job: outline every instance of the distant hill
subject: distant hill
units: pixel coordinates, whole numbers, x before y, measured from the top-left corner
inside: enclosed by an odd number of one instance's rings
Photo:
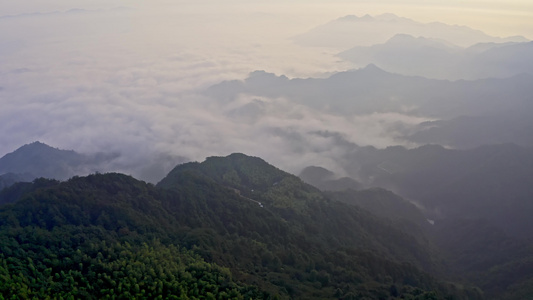
[[[533,136],[529,133],[533,132],[533,119],[531,118],[528,109],[521,112],[513,112],[511,113],[503,112],[499,114],[486,116],[464,116],[455,118],[448,120],[440,120],[421,123],[415,132],[403,137],[408,140],[420,144],[439,144],[458,149],[470,149],[485,145],[495,144],[514,143],[524,146],[533,147]]]
[[[310,166],[303,169],[299,175],[300,178],[305,182],[318,188],[323,191],[342,191],[348,189],[353,189],[355,190],[362,187],[362,185],[354,179],[349,177],[338,177],[332,172],[324,168],[314,166]]]
[[[447,44],[446,42],[422,37],[416,37],[399,33],[384,43],[370,46],[357,46],[341,52],[337,56],[354,63],[358,66],[365,66],[369,64],[374,64],[390,72],[430,78],[455,80],[460,79],[476,79],[494,77],[504,78],[524,73],[533,74],[533,42],[513,43],[489,43],[477,44],[467,48],[463,48]]]
[[[489,79],[449,81],[389,73],[374,65],[369,65],[363,69],[336,73],[326,78],[289,78],[262,71],[255,71],[242,81],[227,81],[211,86],[204,93],[222,102],[233,101],[243,94],[254,97],[279,98],[318,110],[322,113],[347,116],[360,115],[370,115],[376,113],[396,113],[408,116],[423,117],[442,122],[423,124],[417,128],[408,128],[404,131],[400,126],[391,129],[400,131],[402,139],[422,143],[434,143],[462,148],[475,147],[490,143],[509,142],[533,147],[532,139],[528,129],[533,126],[533,122],[526,112],[533,110],[533,103],[529,97],[533,92],[533,75],[525,74],[503,79],[493,78]],[[253,120],[256,115],[264,113],[261,109],[261,101],[251,103],[250,112],[241,117]],[[460,117],[470,117],[473,122],[455,122]],[[444,132],[433,135],[434,127],[441,127]],[[482,131],[485,125],[494,130]]]
[[[430,23],[420,23],[407,18],[400,17],[393,14],[384,14],[375,16],[366,15],[361,17],[353,15],[348,15],[312,29],[305,33],[295,36],[294,39],[297,43],[307,46],[332,47],[347,49],[356,46],[369,46],[383,43],[397,34],[405,34],[443,40],[459,46],[466,47],[479,43],[496,42],[494,43],[511,42],[526,42],[529,40],[519,36],[503,38],[490,36],[480,31],[465,26],[451,25],[436,22]]]
[[[8,173],[19,174],[24,174],[23,179],[30,181],[35,178],[42,177],[61,180],[67,179],[75,175],[85,175],[99,170],[100,165],[116,158],[117,154],[102,154],[90,155],[80,154],[71,150],[62,150],[52,147],[40,142],[33,142],[17,149],[13,152],[5,155],[0,159],[0,174]]]
[[[25,174],[6,173],[2,175],[0,175],[0,190],[1,190],[6,187],[10,186],[17,182],[31,182],[35,177],[32,175],[27,173]]]
[[[533,104],[527,96],[533,92],[533,88],[530,83],[533,79],[533,75],[523,75],[505,79],[487,79],[468,81],[457,81],[437,80],[389,73],[372,64],[362,69],[337,73],[327,78],[291,79],[262,71],[254,71],[243,81],[226,81],[209,87],[205,93],[218,99],[232,99],[243,93],[250,95],[275,98],[285,97],[297,103],[330,112],[345,114],[366,114],[374,112],[398,112],[445,118],[450,118],[468,115],[488,115],[531,108]],[[406,111],[406,107],[412,107],[411,111]],[[506,99],[505,103],[500,99]]]
[[[533,274],[533,248],[530,241],[509,236],[500,229],[495,227],[486,220],[468,218],[464,219],[449,219],[436,222],[431,231],[430,235],[435,244],[445,256],[445,261],[454,267],[456,273],[481,287],[488,299],[526,299],[532,294],[531,281]]]
[[[351,164],[346,167],[348,173],[358,178],[366,185],[387,188],[406,198],[419,203],[426,208],[426,215],[432,219],[466,218],[471,219],[482,219],[514,236],[533,237],[533,229],[529,217],[533,212],[533,204],[530,200],[533,196],[533,188],[530,183],[533,178],[533,149],[510,144],[484,146],[468,150],[452,150],[436,145],[429,145],[413,149],[408,149],[401,147],[391,147],[384,149],[377,149],[370,147],[360,149],[351,155]]]
[[[337,200],[352,205],[356,205],[369,211],[378,216],[393,220],[405,220],[426,228],[430,223],[423,214],[416,206],[397,195],[389,191],[379,188],[373,188],[356,191],[347,189],[349,190],[331,192],[327,192],[326,195],[332,199]]]
[[[33,179],[41,177],[60,180],[65,180],[73,176],[80,176],[98,172],[120,171],[136,175],[141,179],[149,182],[156,183],[164,177],[173,166],[178,162],[188,160],[183,157],[164,154],[154,155],[154,158],[139,162],[133,162],[119,159],[122,155],[119,153],[106,153],[102,152],[87,154],[69,150],[58,149],[37,141],[29,144],[24,145],[12,152],[7,154],[0,158],[0,189],[16,182],[31,182]]]
[[[416,206],[397,195],[389,191],[379,188],[375,188],[365,189],[364,185],[349,177],[344,177],[337,179],[334,173],[322,167],[310,166],[303,169],[299,176],[305,182],[321,189],[329,198],[352,205],[360,207],[378,216],[391,220],[417,224],[411,228],[419,226],[424,228],[430,224],[422,212]]]
[[[373,188],[356,191],[348,190],[325,193],[329,198],[366,209],[376,215],[393,221],[396,227],[408,232],[421,239],[429,239],[431,243],[443,256],[450,273],[467,279],[471,282],[481,287],[488,299],[522,299],[531,292],[529,282],[532,275],[533,257],[532,253],[533,247],[529,239],[521,239],[506,233],[491,220],[484,219],[470,212],[465,212],[457,217],[441,218],[437,220],[427,220],[417,207],[391,192],[378,188]]]

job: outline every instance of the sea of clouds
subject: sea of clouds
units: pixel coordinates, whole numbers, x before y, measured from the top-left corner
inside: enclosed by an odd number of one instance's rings
[[[34,6],[22,8],[13,4],[0,16],[0,156],[12,151],[20,146],[37,140],[62,149],[71,149],[82,153],[109,152],[121,154],[110,164],[102,167],[102,171],[120,171],[154,181],[177,163],[236,152],[259,156],[288,171],[296,173],[307,165],[323,165],[335,171],[342,171],[340,157],[353,150],[354,145],[372,145],[378,147],[401,144],[413,146],[398,138],[410,127],[429,119],[398,113],[373,113],[365,115],[346,115],[324,112],[281,98],[260,98],[245,94],[228,102],[206,95],[203,90],[224,80],[241,80],[257,69],[291,77],[323,77],[353,67],[335,56],[341,49],[297,46],[290,38],[310,28],[297,14],[277,14],[239,7],[239,1],[228,5],[199,2],[175,1],[131,2],[76,2],[56,1],[57,5],[48,7],[35,1]]]

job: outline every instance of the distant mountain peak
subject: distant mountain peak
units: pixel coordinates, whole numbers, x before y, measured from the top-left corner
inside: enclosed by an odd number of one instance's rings
[[[400,17],[392,13],[385,13],[379,15],[373,16],[369,14],[366,14],[360,17],[356,15],[347,15],[343,17],[338,18],[336,21],[342,21],[355,22],[362,21],[366,22],[373,21],[383,21],[387,22],[392,21],[413,21],[411,20],[406,18]]]
[[[36,141],[31,143],[23,145],[14,151],[3,156],[0,160],[0,173],[28,173],[32,174],[36,177],[41,177],[61,179],[65,179],[74,175],[68,166],[70,163],[77,164],[84,160],[83,156],[71,150],[59,150],[39,141]]]
[[[377,16],[376,17],[376,18],[381,19],[395,20],[398,19],[405,19],[403,18],[402,18],[393,13],[384,13]]]
[[[54,154],[65,153],[67,152],[72,153],[76,153],[72,150],[61,150],[48,145],[39,141],[35,141],[28,144],[23,145],[14,151],[5,155],[2,159],[10,156],[12,160],[15,157],[42,154],[46,153],[47,155]],[[0,166],[1,168],[1,163]]]
[[[428,38],[421,36],[415,36],[410,34],[400,33],[399,33],[390,38],[386,43],[408,42],[412,43],[413,42],[418,42],[435,41],[435,39]]]
[[[366,72],[377,73],[389,73],[384,70],[380,68],[376,65],[372,63],[370,64],[369,64],[365,67],[360,70],[362,70]]]
[[[360,20],[367,21],[371,21],[375,20],[371,15],[367,14],[363,15],[365,16],[359,18]]]
[[[323,167],[317,166],[308,166],[302,170],[299,176],[301,178],[305,181],[310,181],[327,180],[334,179],[335,175],[333,172]]]
[[[348,15],[341,17],[331,22],[342,21],[351,22],[355,21],[359,21],[361,18],[355,15]]]
[[[260,205],[266,204],[273,207],[292,207],[299,210],[306,206],[313,201],[323,201],[324,197],[316,188],[303,182],[300,178],[279,169],[260,158],[246,155],[241,153],[234,153],[225,157],[208,157],[204,162],[187,163],[176,166],[166,177],[156,185],[161,188],[178,190],[191,178],[197,178],[196,183],[215,183],[223,186],[243,197],[244,200],[256,202]],[[301,193],[287,194],[289,188],[301,191]]]
[[[243,153],[237,152],[236,152],[227,156],[228,159],[249,159],[258,160],[262,162],[266,163],[262,158],[253,156],[250,156]]]
[[[264,70],[256,70],[250,73],[249,74],[248,79],[254,79],[259,78],[266,79],[264,78],[278,79],[287,80],[288,78],[284,75],[277,76],[276,74],[268,72]]]
[[[215,156],[208,157],[205,159],[205,163],[213,163],[217,164],[226,161],[231,162],[233,165],[241,167],[242,165],[249,164],[257,164],[259,165],[273,167],[261,158],[247,155],[242,153],[233,153],[225,157]]]
[[[52,147],[40,141],[35,141],[24,145],[0,158],[0,174],[6,173],[23,174],[30,174],[35,178],[42,177],[54,179],[64,180],[76,175],[83,175],[100,170],[100,167],[117,157],[117,153],[112,153],[106,154],[102,153],[98,153],[91,155],[77,153],[73,150],[64,150]]]
[[[317,166],[308,166],[302,170],[299,176],[303,181],[314,186],[323,191],[341,191],[350,189],[355,190],[361,188],[361,184],[354,179],[349,177],[340,177],[331,171],[325,168]]]
[[[24,145],[20,147],[19,148],[19,149],[28,148],[38,148],[36,147],[43,148],[48,148],[57,149],[55,148],[50,146],[42,142],[39,141],[35,141]]]
[[[386,13],[375,16],[375,18],[376,20],[386,22],[403,22],[414,23],[416,22],[411,19],[407,18],[398,16],[398,15],[391,13]]]
[[[345,16],[316,27],[307,32],[294,37],[295,41],[306,46],[314,46],[340,48],[345,49],[356,46],[369,46],[382,43],[399,33],[406,33],[415,36],[423,36],[440,40],[444,40],[455,45],[463,47],[467,47],[480,42],[506,42],[510,41],[521,42],[527,39],[519,36],[507,37],[503,38],[499,37],[491,36],[479,30],[461,25],[452,25],[438,22],[426,23],[421,22],[391,14],[385,14],[373,16],[367,14],[361,17],[354,15]]]

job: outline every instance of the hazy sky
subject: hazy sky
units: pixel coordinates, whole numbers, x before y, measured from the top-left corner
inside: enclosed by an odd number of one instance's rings
[[[323,140],[308,136],[300,144],[274,133],[273,128],[288,128],[291,132],[301,134],[314,130],[335,130],[351,128],[346,134],[354,143],[384,146],[397,143],[387,125],[396,122],[419,122],[425,119],[408,119],[400,115],[376,115],[348,118],[331,115],[292,105],[283,99],[266,99],[267,109],[273,113],[252,125],[234,119],[229,109],[200,95],[196,91],[223,80],[244,79],[253,70],[263,70],[292,77],[322,77],[351,67],[334,56],[338,49],[302,47],[292,43],[291,37],[343,16],[392,13],[422,22],[436,21],[469,26],[497,36],[521,35],[533,39],[533,1],[248,1],[161,1],[66,0],[58,1],[25,0],[0,2],[0,157],[24,144],[37,140],[65,149],[73,149],[81,152],[116,151],[123,153],[123,163],[146,160],[155,155],[180,156],[200,160],[209,155],[224,155],[237,151],[264,157],[273,163],[284,164],[290,169],[303,166],[310,161],[329,160],[323,153],[339,151]],[[233,108],[255,100],[242,98]],[[301,154],[306,149],[314,149],[307,154]]]
[[[185,13],[211,13],[218,14],[252,12],[251,11],[281,14],[293,14],[295,27],[315,25],[346,14],[377,14],[390,12],[422,22],[440,21],[445,23],[471,26],[493,35],[512,35],[521,34],[533,40],[533,2],[526,0],[493,1],[487,0],[450,0],[444,1],[438,0],[386,1],[382,0],[366,1],[354,1],[350,0],[340,1],[309,0],[289,1],[245,1],[241,0],[217,1],[212,0],[186,1],[161,0],[151,1],[106,1],[102,0],[82,1],[55,0],[50,1],[26,0],[24,1],[4,1],[0,6],[0,14],[5,15],[62,10],[77,8],[95,9],[122,6],[141,8],[146,10],[155,9],[165,6],[173,6]]]

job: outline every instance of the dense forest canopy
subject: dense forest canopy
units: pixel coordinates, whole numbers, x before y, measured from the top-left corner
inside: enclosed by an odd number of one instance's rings
[[[429,242],[414,238],[407,229],[396,228],[389,220],[379,218],[360,208],[332,200],[315,188],[255,157],[235,154],[226,157],[211,158],[202,163],[178,165],[157,187],[118,173],[100,174],[73,178],[64,182],[40,179],[31,184],[17,184],[3,191],[1,200],[5,203],[0,209],[2,294],[6,296],[48,297],[141,298],[203,297],[216,299],[297,298],[304,299],[337,298],[346,299],[367,298],[465,299],[482,298],[483,292],[477,288],[442,280],[445,271]]]

